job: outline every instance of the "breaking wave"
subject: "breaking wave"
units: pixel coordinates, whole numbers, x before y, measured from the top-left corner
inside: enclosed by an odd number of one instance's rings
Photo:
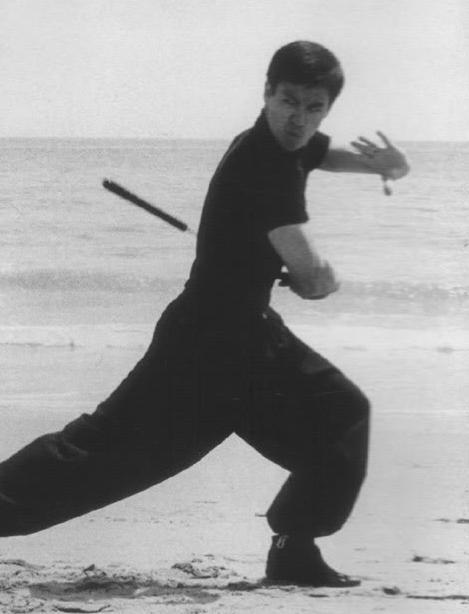
[[[0,291],[19,290],[50,292],[58,291],[62,292],[97,291],[109,292],[164,291],[183,284],[183,279],[155,277],[147,274],[132,275],[125,273],[110,273],[100,270],[38,269],[39,270],[0,273]],[[434,301],[439,302],[451,300],[469,300],[469,286],[455,286],[443,287],[437,284],[413,283],[402,281],[349,281],[345,280],[342,285],[342,290],[352,296],[362,297],[366,296],[393,299],[404,299],[410,301]]]
[[[67,269],[41,269],[30,271],[24,271],[13,273],[0,273],[0,290],[23,290],[47,292],[53,292],[57,291],[64,292],[90,291],[115,292],[134,292],[140,290],[157,291],[175,285],[175,280],[160,278],[153,278],[143,275],[118,274],[101,271],[75,271]]]

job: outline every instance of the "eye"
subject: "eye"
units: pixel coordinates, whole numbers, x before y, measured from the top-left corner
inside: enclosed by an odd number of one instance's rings
[[[284,98],[283,101],[287,106],[291,106],[291,107],[295,106],[295,103],[292,99],[288,98]]]
[[[312,114],[321,112],[325,109],[324,108],[321,104],[320,106],[313,106],[308,108],[308,112]]]

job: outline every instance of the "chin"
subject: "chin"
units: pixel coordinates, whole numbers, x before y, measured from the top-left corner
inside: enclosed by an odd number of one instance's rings
[[[290,152],[300,149],[305,146],[307,141],[303,138],[295,137],[284,132],[274,134],[277,141],[281,146],[284,149]]]
[[[285,149],[290,151],[294,151],[300,149],[306,145],[308,139],[303,136],[302,137],[285,134],[283,140],[282,138],[282,143]]]
[[[289,140],[284,141],[283,147],[289,151],[295,151],[300,149],[305,146],[306,142],[302,140],[293,140],[289,139]]]

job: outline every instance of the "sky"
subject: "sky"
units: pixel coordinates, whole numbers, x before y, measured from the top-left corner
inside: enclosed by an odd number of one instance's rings
[[[266,68],[275,49],[292,40],[309,39],[328,46],[341,60],[346,74],[346,87],[322,127],[328,132],[346,140],[380,129],[396,140],[469,140],[469,2],[465,0],[0,0],[0,137],[49,137],[229,138],[252,125],[261,109]]]

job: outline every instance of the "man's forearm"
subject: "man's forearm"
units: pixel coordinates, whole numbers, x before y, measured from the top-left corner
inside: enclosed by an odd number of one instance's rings
[[[399,179],[405,176],[410,170],[410,165],[404,152],[398,148],[382,133],[377,132],[382,142],[380,145],[366,138],[361,137],[351,143],[352,148],[331,146],[319,168],[334,172],[346,172],[372,174],[376,174],[386,179]]]

